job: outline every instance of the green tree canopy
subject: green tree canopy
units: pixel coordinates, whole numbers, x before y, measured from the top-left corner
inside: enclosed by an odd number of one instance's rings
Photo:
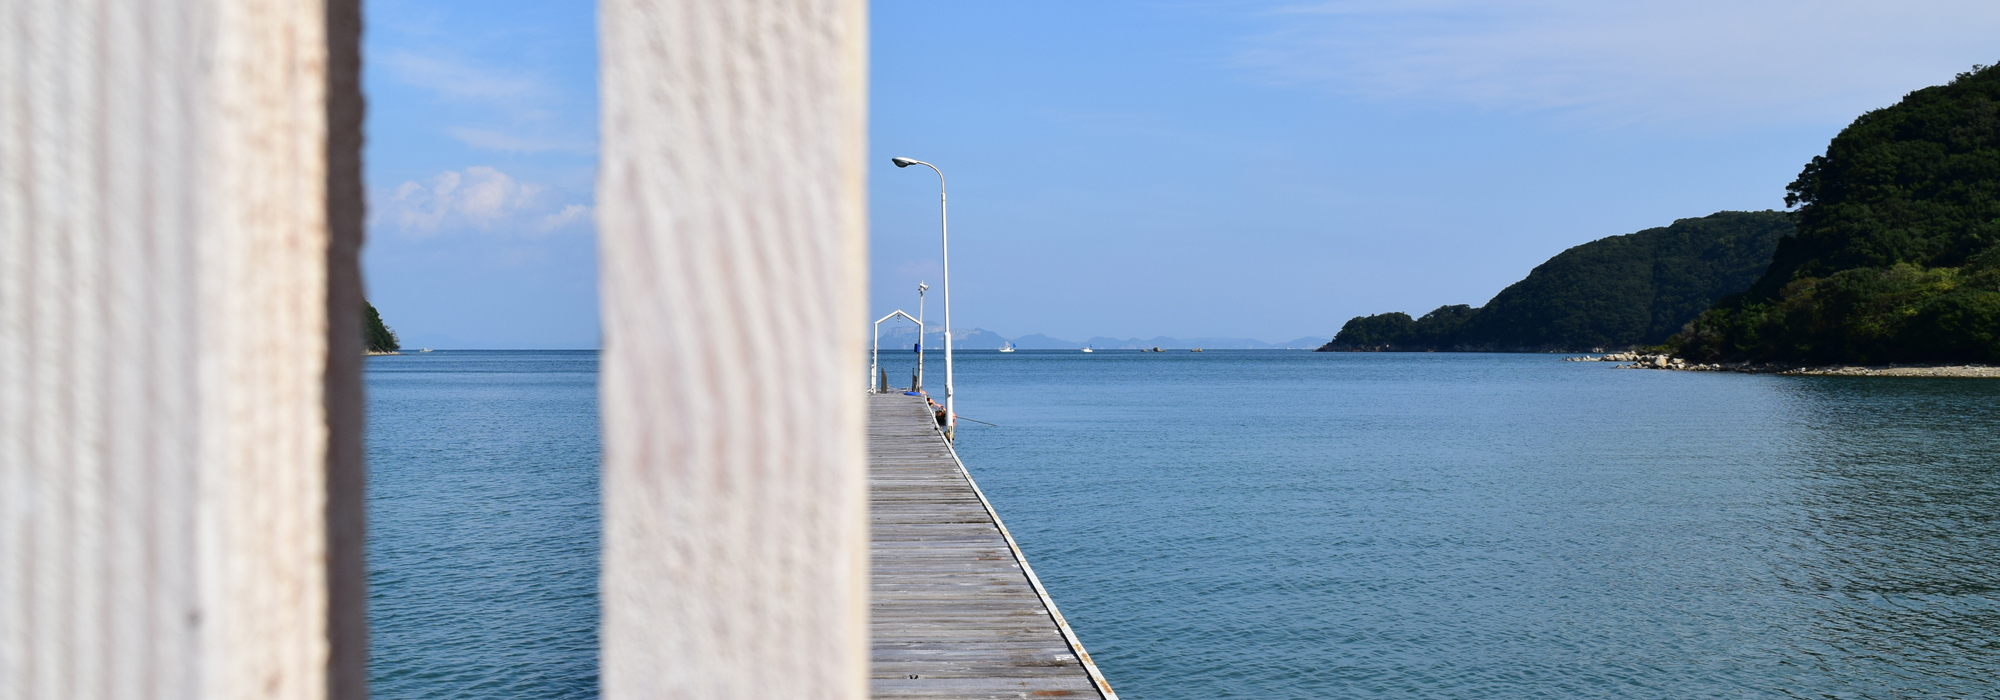
[[[1695,359],[1803,362],[1877,362],[2000,361],[1994,330],[2000,321],[2000,255],[1994,252],[2000,237],[2000,70],[1980,66],[1947,84],[1911,92],[1896,105],[1863,114],[1831,141],[1824,155],[1813,158],[1788,188],[1787,205],[1797,206],[1798,233],[1780,243],[1769,268],[1744,294],[1720,300],[1672,342],[1678,353]]]
[[[400,350],[400,342],[396,334],[384,324],[377,309],[364,299],[363,339],[367,351],[378,353],[394,352]]]

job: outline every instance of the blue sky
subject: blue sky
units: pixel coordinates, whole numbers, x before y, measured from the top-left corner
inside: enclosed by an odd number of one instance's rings
[[[589,3],[368,1],[365,6],[364,89],[368,103],[367,144],[364,154],[369,201],[368,238],[363,257],[368,295],[408,346],[443,348],[589,348],[598,345],[595,238],[592,222],[597,135],[595,16]]]
[[[1782,208],[1783,186],[1853,117],[1980,63],[2000,62],[2000,4],[1967,2],[1754,2],[1610,3],[1582,0],[1397,2],[874,2],[871,8],[871,310],[914,309],[916,282],[939,283],[934,176],[889,165],[892,154],[926,159],[946,169],[952,191],[954,325],[983,327],[1005,336],[1242,336],[1274,341],[1332,333],[1351,315],[1483,302],[1547,257],[1579,243],[1727,209]],[[438,347],[595,347],[595,243],[590,218],[596,139],[594,18],[589,4],[370,1],[366,39],[371,227],[364,257],[371,297],[410,345]]]

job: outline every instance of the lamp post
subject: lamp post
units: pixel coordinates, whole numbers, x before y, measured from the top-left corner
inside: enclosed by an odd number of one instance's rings
[[[923,336],[926,330],[924,323],[924,295],[928,288],[927,283],[920,282],[919,286],[920,304],[919,302],[920,311],[918,316],[919,330],[916,344],[919,363],[917,371],[916,389],[921,389],[924,376]]]
[[[933,164],[904,157],[894,157],[891,162],[901,169],[913,165],[923,165],[930,168],[938,175],[940,182],[940,208],[943,276],[942,281],[945,314],[944,329],[944,344],[946,368],[945,401],[946,421],[944,428],[947,439],[952,439],[955,427],[955,413],[953,399],[953,365],[950,332],[948,220],[945,181],[941,171]]]

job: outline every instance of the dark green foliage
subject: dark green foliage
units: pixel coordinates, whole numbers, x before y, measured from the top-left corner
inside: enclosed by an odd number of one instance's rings
[[[376,308],[364,300],[364,319],[363,335],[367,352],[383,353],[399,351],[400,347],[400,340],[383,322]]]
[[[1746,288],[1763,271],[1778,240],[1793,231],[1789,215],[1779,211],[1725,212],[1576,246],[1537,266],[1526,278],[1504,289],[1484,307],[1445,306],[1414,320],[1403,314],[1386,314],[1352,319],[1324,349],[1427,350],[1562,350],[1659,344],[1720,297]]]
[[[1439,307],[1417,319],[1412,330],[1411,344],[1424,347],[1447,347],[1463,343],[1462,337],[1468,325],[1477,318],[1480,310],[1468,305],[1460,304]]]
[[[1779,239],[1793,231],[1789,217],[1781,212],[1760,212],[1726,212],[1578,246],[1537,267],[1526,279],[1504,290],[1481,310],[1477,340],[1503,347],[1560,349],[1659,344],[1722,296],[1745,289],[1764,270]]]
[[[1673,342],[1679,354],[1702,361],[1748,360],[1822,364],[1831,363],[2000,362],[2000,267],[1989,252],[1964,266],[1926,268],[1906,261],[1886,268],[1860,267],[1794,280],[1779,291],[1777,299],[1755,299],[1746,295],[1724,300],[1697,320]]]
[[[1422,351],[1442,348],[1449,349],[1458,344],[1460,335],[1466,323],[1476,317],[1478,310],[1467,305],[1452,305],[1438,308],[1415,320],[1401,311],[1353,318],[1344,325],[1333,341],[1321,350]]]
[[[1383,314],[1352,318],[1344,325],[1332,342],[1340,344],[1349,349],[1386,350],[1407,344],[1412,336],[1415,321],[1406,313],[1391,312]]]
[[[1679,354],[1696,359],[1831,363],[2000,361],[1996,305],[2000,305],[2000,261],[1994,252],[2000,239],[2000,70],[1978,67],[1949,84],[1911,92],[1899,104],[1863,115],[1832,140],[1825,155],[1814,158],[1788,188],[1787,204],[1799,206],[1797,235],[1780,243],[1769,270],[1742,295],[1722,300],[1671,343]]]

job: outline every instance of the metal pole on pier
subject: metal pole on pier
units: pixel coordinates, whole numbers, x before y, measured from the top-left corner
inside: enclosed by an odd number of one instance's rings
[[[921,281],[919,285],[920,307],[918,318],[918,331],[916,347],[918,356],[917,378],[913,383],[912,390],[917,390],[921,388],[924,375],[924,363],[923,342],[926,329],[924,320],[924,297],[928,287],[927,283]]]
[[[945,401],[946,421],[944,428],[947,439],[952,439],[955,425],[955,413],[953,401],[953,368],[950,332],[948,218],[945,180],[940,169],[930,163],[903,157],[894,157],[891,162],[901,169],[913,165],[923,165],[932,169],[940,178],[940,204],[944,305],[945,311],[944,334],[944,344],[946,367]]]

